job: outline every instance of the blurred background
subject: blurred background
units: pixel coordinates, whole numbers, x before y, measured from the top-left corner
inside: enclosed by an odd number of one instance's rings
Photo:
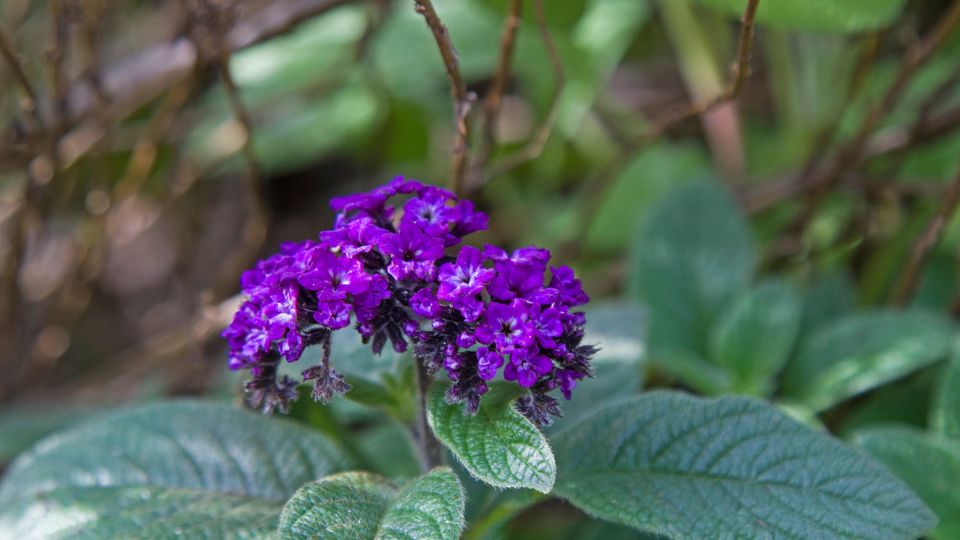
[[[171,394],[229,394],[224,348],[218,334],[233,313],[241,271],[285,241],[310,238],[331,224],[329,197],[370,188],[401,175],[459,188],[492,217],[482,240],[512,247],[535,242],[578,270],[590,295],[600,299],[623,294],[628,255],[636,241],[636,225],[669,189],[705,179],[723,186],[748,216],[761,250],[759,267],[802,283],[830,272],[850,277],[861,305],[912,304],[960,313],[956,273],[960,231],[952,218],[960,183],[960,8],[946,0],[817,1],[804,11],[786,0],[763,0],[754,26],[741,24],[746,0],[436,0],[434,4],[456,50],[463,87],[454,92],[431,29],[409,0],[135,0],[0,0],[0,408],[0,464],[41,434],[105,405]],[[918,238],[938,215],[942,222],[932,245],[918,248]],[[459,147],[466,163],[459,171],[452,163]],[[921,256],[923,264],[910,270],[911,254]]]

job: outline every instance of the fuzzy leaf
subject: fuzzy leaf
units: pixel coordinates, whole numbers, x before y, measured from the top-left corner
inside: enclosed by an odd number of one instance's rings
[[[13,463],[0,488],[0,523],[29,527],[33,516],[45,516],[53,537],[69,536],[78,529],[70,523],[82,517],[84,531],[117,531],[100,537],[128,538],[150,536],[138,529],[122,529],[130,524],[141,523],[145,526],[164,515],[190,529],[215,531],[210,538],[254,535],[265,522],[275,525],[282,503],[303,483],[346,468],[350,461],[323,435],[283,419],[273,419],[224,404],[193,401],[178,401],[152,404],[108,414],[44,440]]]
[[[788,359],[799,331],[801,310],[799,300],[787,282],[771,281],[757,286],[738,298],[723,312],[712,332],[710,342],[712,359],[730,372],[735,390],[756,395],[763,395],[771,390],[772,378],[784,365]]]
[[[805,402],[818,411],[823,410],[847,398],[903,376],[944,358],[950,349],[953,330],[952,323],[938,315],[919,311],[895,312],[891,311],[851,315],[813,333],[801,346],[797,355],[790,363],[785,374],[784,388],[787,396]]]
[[[654,392],[606,406],[555,437],[560,474],[555,492],[593,516],[676,538],[914,538],[933,527],[936,519],[921,501],[881,466],[838,441],[806,427],[765,403],[742,397],[703,399],[672,392]]]
[[[547,493],[552,489],[556,475],[556,466],[553,453],[544,435],[527,419],[513,408],[518,393],[513,385],[492,385],[490,392],[483,397],[478,413],[472,417],[464,414],[462,406],[447,404],[444,399],[445,385],[434,384],[428,397],[428,418],[430,426],[439,440],[447,446],[473,476],[493,486],[503,488],[528,488]]]
[[[717,316],[731,298],[747,287],[752,277],[756,255],[749,225],[729,195],[715,183],[691,182],[671,191],[651,211],[636,237],[632,251],[631,287],[638,298],[649,308],[651,358],[665,370],[685,378],[699,370],[707,351],[707,335]],[[700,380],[687,381],[700,387]]]
[[[184,537],[206,539],[274,539],[282,502],[189,489],[145,487],[95,487],[63,488],[39,494],[35,498],[16,500],[0,519],[0,529],[9,534],[6,538],[58,540],[97,540],[109,538],[152,539]]]
[[[383,477],[363,472],[340,473],[306,485],[296,492],[284,508],[280,520],[279,532],[281,540],[311,539],[344,540],[434,538],[440,540],[457,539],[464,524],[465,498],[457,477],[449,468],[444,467],[412,480],[399,488]]]
[[[960,539],[960,442],[906,427],[887,427],[862,430],[855,435],[854,440],[914,490],[940,518],[939,526],[931,533],[932,537],[947,540]]]

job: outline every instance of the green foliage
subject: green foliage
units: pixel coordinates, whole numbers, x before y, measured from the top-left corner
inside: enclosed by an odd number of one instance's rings
[[[513,408],[514,402],[519,395],[515,385],[493,384],[481,403],[478,413],[474,416],[466,416],[461,405],[447,404],[444,399],[445,385],[434,384],[428,397],[428,418],[430,426],[439,440],[449,448],[470,474],[486,483],[499,488],[530,488],[547,494],[553,486],[557,471],[553,453],[544,435],[528,420]]]
[[[306,485],[299,489],[285,506],[280,518],[279,535],[281,540],[308,539],[346,540],[433,538],[440,540],[457,539],[462,528],[465,502],[463,492],[456,475],[448,468],[438,468],[424,476],[413,479],[398,487],[386,479],[369,473],[357,472],[340,473]]]
[[[112,532],[98,537],[138,537],[138,522],[166,530],[160,521],[165,515],[182,524],[210,532],[209,537],[238,537],[274,524],[282,504],[302,483],[348,467],[350,460],[324,436],[287,421],[275,420],[218,403],[179,401],[141,406],[107,415],[46,439],[15,461],[0,486],[0,522],[26,532],[37,526],[33,519],[42,515],[51,537],[68,537],[79,529]]]
[[[276,524],[283,503],[258,498],[188,489],[148,486],[131,487],[81,487],[56,489],[37,495],[33,500],[17,499],[0,517],[0,526],[9,538],[64,539],[100,540],[108,538],[141,539],[174,538],[180,537],[230,540],[275,538]]]
[[[555,437],[559,467],[556,493],[593,516],[678,538],[758,537],[798,537],[914,538],[935,526],[934,516],[904,485],[881,467],[845,445],[799,424],[763,402],[737,397],[706,400],[668,392],[651,392],[642,396],[610,404]]]
[[[898,427],[887,427],[864,430],[855,436],[855,440],[874,457],[896,474],[916,492],[937,515],[940,520],[938,527],[930,533],[933,538],[948,540],[960,537],[960,441],[947,439],[940,435],[928,434],[914,428]]]
[[[35,406],[16,406],[6,407],[0,414],[0,463],[7,463],[19,454],[26,450],[38,440],[53,432],[66,428],[92,414],[93,410],[82,408],[76,408],[65,409],[61,407],[45,405]]]
[[[947,369],[940,388],[932,415],[932,424],[942,433],[946,436],[960,440],[960,357],[954,356]]]
[[[905,375],[946,357],[952,342],[953,324],[939,315],[917,311],[882,311],[848,316],[816,331],[806,340],[786,370],[784,388],[787,395],[805,402],[817,410],[827,409],[845,399]]]
[[[758,285],[735,299],[720,316],[710,335],[711,358],[731,373],[734,390],[748,394],[763,395],[769,392],[773,384],[773,377],[787,362],[800,328],[800,302],[792,288],[786,282],[770,281]]]
[[[631,255],[631,288],[650,310],[650,343],[653,361],[665,370],[698,381],[701,389],[714,390],[730,385],[706,360],[708,334],[717,317],[732,298],[747,287],[752,278],[756,255],[749,225],[728,195],[715,183],[694,182],[671,191],[650,212],[635,239]]]
[[[837,32],[856,32],[880,28],[891,24],[902,13],[906,0],[806,0],[799,2],[792,0],[762,0],[759,4],[757,19],[759,23],[782,28]],[[747,4],[746,0],[696,0],[701,3],[729,14],[738,16],[742,15]]]

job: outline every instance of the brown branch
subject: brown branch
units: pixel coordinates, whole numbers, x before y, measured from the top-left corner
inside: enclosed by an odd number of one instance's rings
[[[415,0],[415,10],[423,16],[436,42],[451,84],[451,92],[454,104],[454,112],[457,135],[453,150],[453,170],[449,185],[454,193],[461,194],[463,187],[466,170],[467,158],[470,136],[470,112],[473,96],[469,93],[460,69],[457,53],[450,38],[449,33],[433,6],[431,0]]]
[[[882,97],[867,113],[853,138],[841,147],[824,169],[812,171],[812,175],[801,176],[796,182],[813,186],[802,210],[786,230],[793,234],[799,234],[811,221],[820,203],[841,179],[845,171],[857,168],[864,162],[865,152],[871,135],[879,124],[899,103],[908,84],[916,73],[925,65],[960,23],[960,0],[956,0],[951,5],[932,31],[920,41],[909,48],[894,80]]]
[[[483,130],[483,143],[480,147],[473,167],[475,175],[485,169],[496,143],[496,126],[502,102],[502,98],[509,75],[516,37],[520,26],[520,18],[523,0],[511,0],[501,36],[498,63],[489,91],[484,102],[485,110]]]
[[[67,96],[69,92],[65,61],[70,43],[69,27],[70,27],[65,0],[54,0],[50,3],[51,19],[52,46],[47,50],[47,56],[55,101],[55,112],[51,130],[58,136],[66,129],[68,120],[68,105]]]
[[[926,120],[920,128],[910,127],[899,127],[877,133],[869,138],[864,151],[863,162],[880,157],[902,153],[921,145],[934,141],[955,132],[960,126],[960,105]],[[813,177],[805,182],[800,182],[792,175],[772,182],[768,182],[740,193],[741,203],[750,214],[763,211],[784,200],[804,193],[819,186],[830,178],[824,175]]]
[[[469,187],[472,191],[493,178],[507,173],[526,163],[530,162],[540,156],[551,134],[559,112],[560,99],[566,83],[565,74],[563,63],[546,21],[543,0],[533,0],[539,33],[551,64],[555,81],[553,93],[550,99],[547,114],[535,131],[530,141],[521,149],[495,165],[492,170],[476,178]]]
[[[101,69],[101,83],[104,91],[111,101],[111,117],[124,116],[160,95],[176,83],[190,76],[202,59],[193,41],[187,35],[165,43],[149,47]],[[223,40],[230,54],[290,31],[302,22],[340,6],[352,3],[358,0],[287,0],[271,2],[262,9],[254,11],[239,19],[223,32]],[[67,99],[71,119],[77,121],[96,111],[97,99],[94,91],[87,85],[73,85]]]
[[[691,103],[686,107],[656,122],[653,128],[634,143],[634,151],[645,146],[662,135],[673,126],[684,121],[710,112],[720,106],[736,99],[739,95],[746,80],[750,75],[756,16],[760,0],[749,0],[741,19],[741,28],[738,43],[736,61],[733,65],[731,78],[723,92],[718,96],[711,100],[699,103]]]
[[[912,246],[908,260],[893,290],[893,302],[899,306],[904,306],[910,301],[919,284],[923,269],[934,247],[939,243],[944,229],[955,213],[960,202],[960,172],[946,190],[941,205],[936,213]]]
[[[12,72],[14,77],[24,93],[25,100],[21,100],[21,107],[36,123],[35,129],[42,129],[43,124],[40,118],[38,109],[39,103],[35,89],[26,74],[14,50],[10,40],[1,27],[0,30],[0,56],[2,56]]]

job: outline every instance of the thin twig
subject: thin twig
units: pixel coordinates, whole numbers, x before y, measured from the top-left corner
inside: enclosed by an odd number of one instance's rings
[[[428,371],[420,361],[414,359],[415,367],[415,390],[417,398],[417,408],[412,429],[412,434],[417,445],[422,471],[426,473],[432,469],[444,463],[443,449],[433,432],[427,420],[428,408],[428,393],[432,378]]]
[[[899,127],[877,133],[870,137],[865,147],[863,163],[876,158],[905,152],[920,145],[934,141],[954,132],[960,127],[960,105],[928,119],[919,130],[909,127]],[[750,213],[761,212],[784,200],[801,194],[818,186],[815,182],[799,182],[792,175],[770,182],[763,183],[740,193],[739,197],[744,208]],[[818,177],[817,181],[824,182],[827,177]]]
[[[520,17],[523,4],[523,0],[511,0],[501,36],[499,53],[498,66],[496,70],[484,103],[485,112],[483,126],[483,138],[475,162],[471,167],[477,172],[483,171],[486,167],[496,142],[496,132],[497,122],[502,103],[502,99],[509,75],[516,37],[520,26]]]
[[[945,227],[954,215],[960,202],[960,172],[943,195],[943,200],[937,212],[913,244],[908,260],[893,290],[893,302],[899,306],[904,306],[909,302],[918,287],[923,268],[935,246],[939,243]]]
[[[65,62],[70,42],[69,27],[70,29],[69,19],[64,0],[54,0],[50,3],[52,32],[53,39],[51,48],[47,50],[47,57],[55,100],[55,119],[52,123],[54,133],[58,136],[67,129],[68,113],[68,102],[67,97],[69,90]]]
[[[453,150],[453,170],[449,185],[453,193],[462,194],[467,162],[467,155],[470,139],[470,115],[473,97],[468,91],[459,66],[458,56],[449,35],[448,31],[433,6],[431,0],[415,0],[415,10],[423,16],[435,39],[451,84],[451,89],[454,105],[455,124],[457,135]]]
[[[523,148],[494,165],[490,171],[474,180],[469,189],[475,189],[491,179],[507,173],[526,163],[530,162],[540,156],[551,134],[559,112],[560,98],[563,92],[566,81],[563,63],[551,34],[546,20],[543,0],[533,0],[539,33],[550,61],[554,76],[554,88],[548,108],[548,113],[534,132],[533,136]]]
[[[248,266],[265,240],[267,228],[269,224],[269,213],[266,203],[266,187],[261,169],[255,156],[253,123],[240,95],[239,90],[229,69],[230,52],[225,43],[217,43],[217,68],[235,118],[243,130],[243,138],[241,150],[247,170],[246,194],[248,213],[241,234],[241,245],[235,254],[228,258],[224,267],[224,282],[229,284],[229,289],[218,291],[217,298],[222,297],[226,290],[232,290],[234,282],[244,268]]]
[[[842,178],[844,172],[858,167],[863,163],[867,146],[871,135],[879,124],[899,103],[908,84],[919,70],[924,67],[933,55],[943,44],[960,23],[960,0],[956,0],[929,34],[909,48],[894,80],[882,97],[867,113],[853,138],[841,147],[824,169],[815,171],[810,175],[799,178],[796,182],[813,186],[800,213],[787,228],[788,234],[797,235],[807,227],[820,203]]]
[[[583,206],[585,223],[589,221],[599,209],[610,186],[618,171],[629,161],[629,157],[657,139],[675,124],[708,112],[721,105],[737,98],[751,70],[752,49],[754,41],[755,20],[760,0],[749,0],[742,17],[736,59],[732,69],[732,76],[723,93],[712,100],[704,103],[692,103],[680,112],[655,123],[654,127],[629,144],[619,157],[611,162],[611,166],[598,173],[584,190],[587,201]],[[582,246],[588,228],[584,228],[577,244]]]
[[[24,93],[24,100],[21,100],[21,106],[28,115],[30,115],[36,124],[35,129],[41,129],[43,124],[40,118],[38,109],[39,103],[35,89],[26,74],[13,48],[12,43],[1,27],[0,29],[0,53],[8,65],[14,77]]]
[[[720,106],[736,99],[739,95],[745,82],[751,73],[751,65],[755,26],[755,20],[760,0],[749,0],[741,20],[741,28],[738,43],[736,61],[733,65],[731,78],[723,92],[713,99],[705,102],[691,103],[682,109],[657,121],[652,129],[642,135],[639,140],[634,143],[634,151],[638,150],[661,136],[673,126],[687,120],[710,112]]]

